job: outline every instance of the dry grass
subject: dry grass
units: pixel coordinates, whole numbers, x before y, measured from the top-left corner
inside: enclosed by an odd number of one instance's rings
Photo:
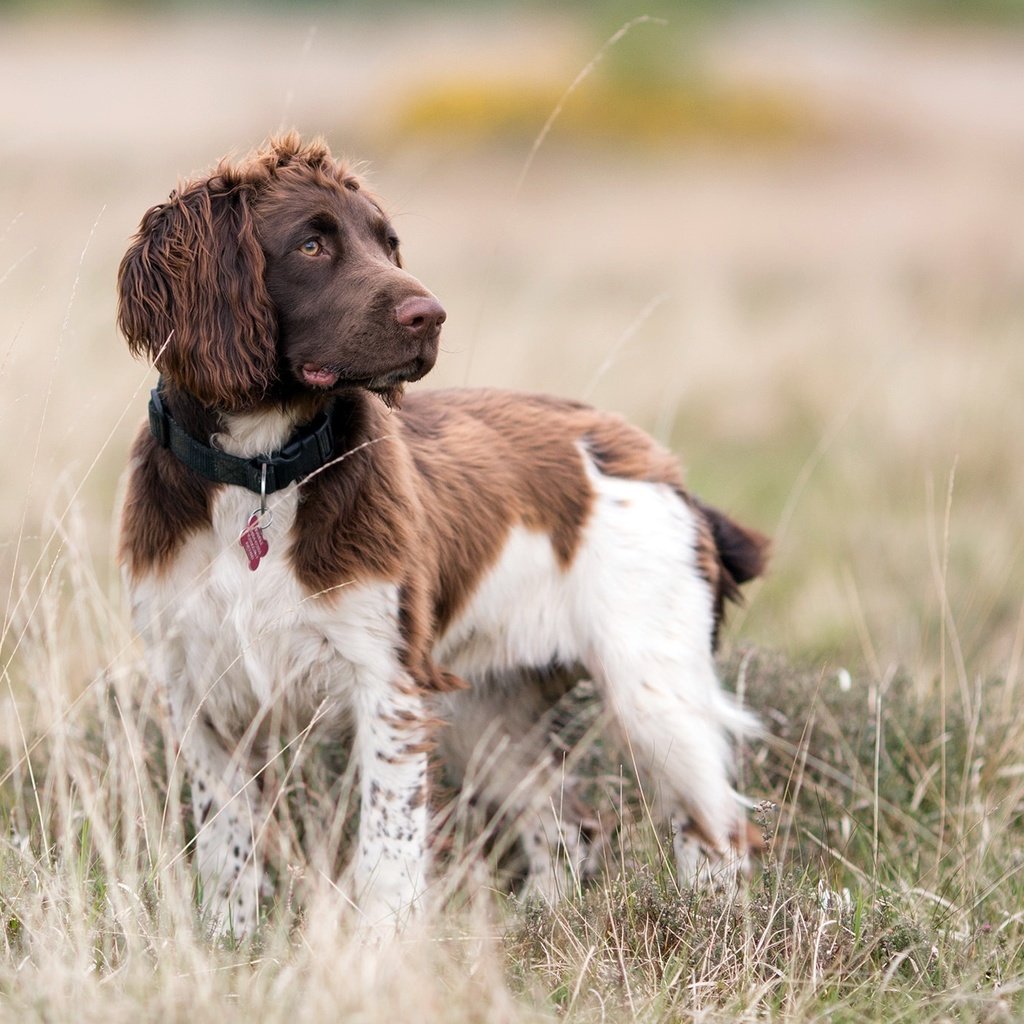
[[[1024,1010],[1019,967],[1024,951],[1019,817],[1024,795],[1020,703],[1011,685],[993,684],[937,704],[933,690],[905,677],[836,676],[757,651],[737,652],[722,670],[755,703],[773,735],[747,750],[742,769],[745,789],[769,797],[756,813],[772,843],[762,871],[736,901],[680,890],[630,780],[600,748],[588,755],[595,803],[622,822],[605,852],[604,874],[552,911],[510,902],[488,888],[489,871],[469,841],[443,862],[434,886],[433,911],[394,947],[366,949],[346,933],[345,902],[325,872],[322,846],[278,860],[278,894],[255,941],[240,948],[210,940],[197,913],[179,797],[182,779],[163,742],[158,710],[124,629],[85,561],[75,525],[45,582],[28,590],[31,607],[7,681],[16,692],[30,679],[32,693],[19,703],[0,777],[5,836],[0,852],[3,1013],[13,1020],[132,1020],[142,1016],[221,1020],[335,1019],[467,1021],[745,1019],[812,1019],[823,1013],[852,1018],[942,1020],[950,1013],[994,1020]],[[290,835],[306,813],[328,835],[349,781],[328,750],[293,775],[277,819]],[[589,718],[586,698],[575,721]]]
[[[482,84],[524,68],[555,97],[599,46],[572,20],[491,21],[462,15],[420,23],[177,20],[81,24],[8,23],[0,35],[0,89],[19,100],[0,111],[0,479],[0,560],[4,607],[0,691],[0,1020],[254,1019],[472,1020],[1012,1019],[1024,1010],[1021,856],[1024,726],[1018,691],[1024,643],[1024,553],[1015,510],[1024,504],[1024,410],[1017,393],[1024,373],[1019,111],[1024,102],[1024,42],[1014,36],[745,17],[686,43],[715,95],[791,95],[829,130],[768,147],[731,145],[728,130],[634,146],[619,117],[601,121],[599,78],[582,81],[517,185],[529,151],[513,140],[493,146],[461,133],[398,137],[395,119],[445,59]],[[370,951],[351,943],[323,852],[306,859],[294,841],[279,865],[279,898],[255,944],[241,949],[209,943],[195,910],[179,787],[110,567],[111,509],[148,378],[119,348],[113,333],[113,269],[142,211],[184,174],[232,147],[243,148],[283,120],[380,159],[372,180],[396,211],[409,265],[444,298],[450,317],[435,382],[546,388],[625,410],[683,453],[698,491],[777,537],[773,572],[732,626],[724,673],[763,717],[771,737],[745,752],[743,788],[776,806],[761,813],[776,838],[762,874],[737,904],[678,892],[626,779],[598,748],[589,757],[596,792],[626,822],[607,851],[607,876],[552,912],[519,907],[492,891],[468,837],[437,880],[438,908],[397,949]],[[330,755],[294,769],[312,792],[282,805],[282,833],[295,839],[344,804],[345,776]]]

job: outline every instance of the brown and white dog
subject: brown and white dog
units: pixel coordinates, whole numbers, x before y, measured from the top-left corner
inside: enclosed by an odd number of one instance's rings
[[[549,703],[552,679],[564,687],[584,673],[597,683],[657,817],[673,825],[680,878],[690,884],[710,866],[734,872],[746,853],[746,818],[730,783],[730,736],[750,726],[749,718],[720,689],[711,655],[725,600],[762,569],[765,541],[687,494],[674,458],[625,421],[570,401],[490,390],[433,391],[400,399],[405,385],[434,366],[444,309],[401,265],[396,234],[378,203],[320,141],[305,144],[293,133],[182,187],[148,212],[119,269],[119,324],[133,353],[152,357],[163,377],[134,448],[120,545],[136,627],[144,639],[150,671],[167,696],[174,739],[190,773],[202,899],[217,927],[245,935],[256,924],[261,883],[260,846],[269,809],[255,777],[277,751],[309,726],[350,731],[362,805],[351,887],[368,924],[399,924],[424,892],[427,863],[427,757],[435,740],[455,778],[464,778],[482,742],[507,751],[478,784],[484,798],[518,814],[534,887],[552,895],[556,860],[581,856],[577,822],[558,817],[557,771],[535,770],[546,754],[535,725]]]

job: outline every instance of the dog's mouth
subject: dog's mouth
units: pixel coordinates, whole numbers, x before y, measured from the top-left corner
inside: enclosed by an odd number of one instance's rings
[[[301,367],[301,376],[304,383],[311,387],[324,390],[332,388],[338,383],[340,372],[334,368],[307,363]]]
[[[424,360],[416,359],[409,363],[391,371],[369,377],[359,377],[346,375],[341,367],[304,363],[299,371],[302,382],[312,388],[325,391],[340,387],[353,387],[362,388],[378,394],[389,393],[405,382],[417,380],[430,369],[430,364],[424,365]]]

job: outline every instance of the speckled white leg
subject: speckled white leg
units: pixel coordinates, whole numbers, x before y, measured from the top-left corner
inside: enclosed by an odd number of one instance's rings
[[[387,933],[401,927],[413,912],[425,886],[427,835],[427,718],[422,700],[407,679],[396,683],[380,685],[364,679],[356,703],[357,750],[360,774],[361,806],[358,852],[354,870],[355,893],[361,915],[360,928],[365,932]]]
[[[241,939],[252,933],[258,923],[262,868],[256,844],[264,819],[258,786],[245,767],[236,763],[211,728],[205,724],[200,713],[181,725],[180,751],[190,777],[195,828],[195,860],[204,918],[217,934]]]
[[[163,616],[153,614],[145,602],[134,601],[133,617],[146,645],[147,665],[163,696],[171,734],[169,738],[183,766],[191,789],[191,807],[195,831],[193,849],[203,918],[215,934],[239,939],[251,934],[257,925],[262,869],[254,844],[264,821],[258,787],[243,759],[233,756],[211,723],[189,680],[192,675],[207,679],[210,670],[190,673],[180,632],[176,627],[169,630]]]

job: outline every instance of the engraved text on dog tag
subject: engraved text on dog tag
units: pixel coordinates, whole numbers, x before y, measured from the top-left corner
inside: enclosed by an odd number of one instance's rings
[[[247,556],[250,570],[255,571],[259,566],[261,559],[268,553],[269,547],[268,543],[259,524],[259,512],[254,512],[250,517],[246,526],[240,534],[239,542]]]

